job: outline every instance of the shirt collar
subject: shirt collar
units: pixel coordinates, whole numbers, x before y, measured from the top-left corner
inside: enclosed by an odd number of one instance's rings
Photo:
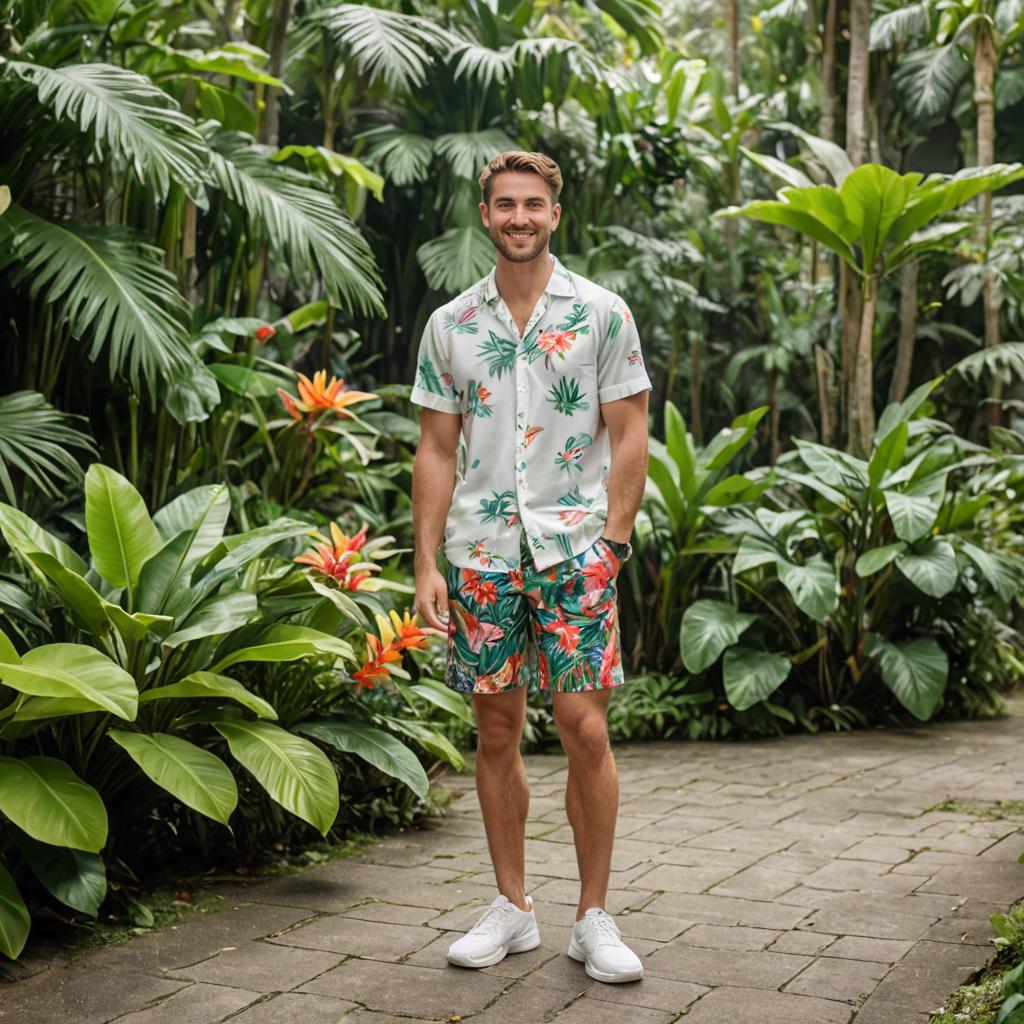
[[[576,295],[576,290],[571,274],[554,254],[549,254],[554,266],[546,287],[544,293],[552,296],[567,297],[572,297]],[[497,299],[499,295],[496,283],[496,265],[482,281],[483,301],[490,303]]]

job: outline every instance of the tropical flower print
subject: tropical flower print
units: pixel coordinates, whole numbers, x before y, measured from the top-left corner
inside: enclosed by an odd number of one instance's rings
[[[483,525],[500,520],[507,526],[517,525],[519,519],[515,493],[511,490],[500,493],[492,492],[491,499],[481,499],[480,503],[481,507],[476,513]]]
[[[494,604],[497,599],[497,588],[495,582],[482,579],[481,574],[475,570],[467,568],[462,570],[462,584],[459,591],[468,596],[478,605]]]
[[[641,350],[637,349],[633,349],[627,357],[627,363],[631,366],[644,366]]]
[[[554,354],[563,356],[570,351],[577,335],[573,331],[545,331],[539,335],[536,346],[549,355]]]
[[[479,561],[483,567],[488,567],[493,564],[495,560],[500,559],[494,553],[486,549],[487,538],[483,538],[472,542],[467,546],[469,557]]]
[[[566,527],[574,527],[583,521],[589,513],[586,509],[569,509],[560,511],[558,514],[561,521]]]
[[[492,417],[494,410],[487,403],[493,393],[480,383],[470,379],[468,391],[468,405],[465,412],[466,417],[473,415],[480,417]]]
[[[481,342],[477,347],[477,355],[487,363],[489,376],[501,377],[502,373],[513,370],[517,348],[516,343],[510,339],[499,336],[492,329],[487,340]]]
[[[479,305],[471,303],[461,307],[454,311],[447,314],[444,323],[447,330],[460,334],[476,334],[478,330],[476,319]]]
[[[493,693],[532,683],[543,689],[561,692],[610,688],[623,684],[619,644],[615,576],[621,564],[616,553],[600,539],[583,553],[540,572],[527,562],[512,572],[477,572],[450,565],[447,574],[450,615],[446,680],[448,687],[462,692]],[[493,598],[480,605],[463,587],[469,573],[475,589],[489,583],[494,585]]]
[[[564,449],[556,455],[555,463],[558,468],[567,472],[572,475],[573,471],[582,475],[582,467],[581,463],[584,453],[593,443],[593,439],[588,433],[579,435],[571,435],[566,441]]]
[[[525,432],[525,444],[527,448],[545,428],[539,425],[529,425]]]
[[[547,393],[546,400],[554,405],[557,412],[571,417],[578,411],[584,411],[590,408],[589,402],[585,401],[586,395],[580,388],[579,381],[574,377],[561,376],[556,384],[552,385]]]

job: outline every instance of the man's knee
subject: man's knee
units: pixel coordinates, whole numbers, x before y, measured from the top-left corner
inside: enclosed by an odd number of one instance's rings
[[[505,704],[504,700],[512,701],[512,695],[507,696],[489,695],[480,698],[477,704],[478,749],[486,755],[499,756],[509,756],[518,752],[524,721],[523,709],[517,705],[510,707]],[[494,701],[503,701],[500,706]]]
[[[585,713],[570,716],[568,721],[558,721],[559,732],[568,756],[572,759],[588,763],[597,763],[604,757],[609,747],[607,721],[601,709],[588,709]]]

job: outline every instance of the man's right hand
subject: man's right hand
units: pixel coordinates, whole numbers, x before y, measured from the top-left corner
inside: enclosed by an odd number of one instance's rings
[[[448,631],[448,592],[445,578],[435,566],[416,571],[415,586],[414,610],[420,614],[427,624],[447,636]]]

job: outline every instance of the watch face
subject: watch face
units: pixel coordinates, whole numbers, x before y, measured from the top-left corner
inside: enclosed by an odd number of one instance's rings
[[[632,553],[632,546],[627,542],[620,542],[612,540],[608,538],[602,538],[621,561],[627,560]]]

